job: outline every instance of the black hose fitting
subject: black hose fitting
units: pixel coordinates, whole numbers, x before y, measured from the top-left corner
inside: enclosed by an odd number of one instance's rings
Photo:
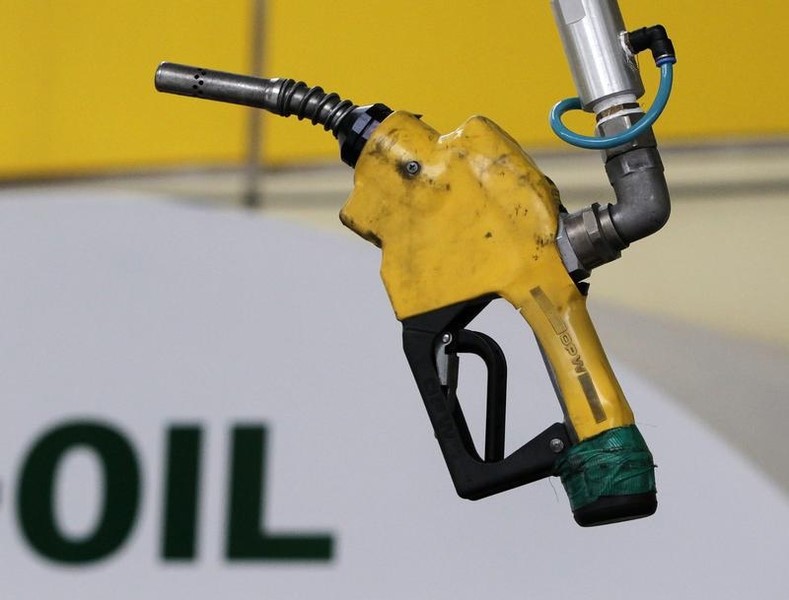
[[[348,165],[354,167],[367,141],[381,122],[393,112],[390,108],[383,104],[378,103],[368,106],[356,107],[339,123],[335,134],[340,144],[340,153],[342,161]]]
[[[671,58],[676,60],[676,56],[673,44],[668,35],[664,26],[658,24],[650,27],[641,28],[628,33],[627,37],[630,48],[635,55],[647,49],[651,50],[654,59],[656,64],[663,59]]]

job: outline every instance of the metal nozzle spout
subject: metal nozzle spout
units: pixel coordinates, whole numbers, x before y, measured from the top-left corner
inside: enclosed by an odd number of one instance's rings
[[[308,119],[314,124],[321,124],[336,135],[339,124],[346,115],[358,107],[351,102],[342,99],[335,93],[325,93],[321,87],[308,87],[305,83],[283,78],[267,79],[165,62],[158,66],[155,77],[155,84],[158,91],[260,108],[282,116],[294,115],[301,119]]]
[[[283,80],[273,79],[265,79],[205,69],[204,68],[164,62],[157,68],[155,76],[155,86],[158,91],[175,94],[225,102],[260,108],[273,112],[278,110],[277,101]]]
[[[382,104],[360,107],[334,93],[327,93],[320,87],[309,87],[303,82],[282,78],[268,79],[206,69],[200,67],[164,62],[156,69],[155,86],[157,91],[236,104],[263,109],[281,116],[295,115],[298,119],[309,119],[313,125],[320,124],[340,140],[342,160],[353,167],[363,146],[377,125],[393,111]]]

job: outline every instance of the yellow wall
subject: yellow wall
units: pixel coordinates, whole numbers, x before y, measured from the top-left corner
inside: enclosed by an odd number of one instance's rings
[[[249,71],[251,0],[148,0],[122,1],[77,0],[73,2],[0,0],[0,52],[4,65],[0,121],[0,178],[164,165],[234,163],[243,157],[246,111],[242,108],[156,94],[151,85],[156,63],[166,59],[234,71]],[[489,115],[530,147],[560,147],[547,126],[547,111],[556,100],[574,94],[547,0],[427,0],[409,4],[355,0],[337,2],[268,0],[268,24],[265,44],[268,75],[300,78],[339,92],[359,103],[379,102],[425,114],[425,119],[440,130],[452,129],[473,112]],[[657,130],[661,140],[693,141],[703,138],[789,135],[789,117],[782,105],[789,91],[780,53],[789,6],[769,0],[703,2],[619,0],[627,25],[632,28],[660,22],[666,25],[678,51],[675,94]],[[324,131],[304,123],[273,117],[265,119],[265,159],[275,163],[308,159],[334,159],[337,145]],[[647,55],[641,61],[650,100],[658,74]],[[592,121],[579,117],[569,123],[587,131]]]
[[[0,95],[0,177],[66,173],[176,163],[186,160],[228,161],[240,158],[244,134],[242,114],[227,107],[180,103],[175,111],[153,89],[154,66],[164,58],[222,64],[231,69],[247,69],[247,1],[226,2],[174,0],[76,0],[68,2],[41,0],[0,0],[0,56],[2,60],[2,91]]]

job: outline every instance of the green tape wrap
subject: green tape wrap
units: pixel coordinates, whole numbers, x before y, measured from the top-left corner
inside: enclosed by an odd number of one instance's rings
[[[642,494],[656,491],[653,458],[643,438],[634,425],[612,429],[585,440],[570,448],[563,457],[557,461],[555,474],[559,476],[567,493],[573,511],[589,504],[604,496],[620,496]]]

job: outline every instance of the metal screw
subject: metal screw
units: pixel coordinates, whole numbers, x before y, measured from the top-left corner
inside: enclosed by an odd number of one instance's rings
[[[551,451],[558,454],[563,451],[565,446],[563,441],[557,438],[553,438],[555,439],[550,440],[549,445]]]
[[[421,166],[419,162],[415,161],[410,161],[406,163],[405,168],[407,173],[412,176],[416,175],[421,170]]]
[[[452,340],[452,335],[449,333],[444,333],[441,339],[443,344],[449,344]]]

